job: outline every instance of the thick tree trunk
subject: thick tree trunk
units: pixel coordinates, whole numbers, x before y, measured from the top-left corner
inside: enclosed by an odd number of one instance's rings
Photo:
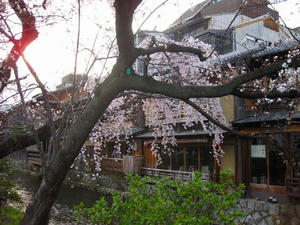
[[[120,77],[121,71],[117,63],[113,70],[111,75],[96,89],[95,96],[87,106],[85,110],[76,121],[72,128],[70,128],[68,135],[64,141],[64,144],[61,150],[57,153],[46,172],[42,181],[41,185],[34,198],[32,203],[28,207],[22,222],[21,225],[48,225],[48,218],[50,210],[59,192],[59,190],[70,167],[73,163],[75,159],[93,127],[112,101],[119,93],[123,91],[122,82],[120,82]]]
[[[27,208],[25,215],[21,224],[24,225],[38,225],[36,224],[43,225],[47,225],[49,221],[49,215],[51,207],[56,199],[57,196],[59,192],[59,189],[62,183],[63,179],[60,179],[60,181],[54,184],[50,185],[46,182],[45,178],[44,178],[38,192],[37,192],[33,201]]]

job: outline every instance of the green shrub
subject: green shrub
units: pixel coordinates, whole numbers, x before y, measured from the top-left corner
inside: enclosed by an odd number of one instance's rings
[[[128,175],[127,178],[129,182],[129,194],[123,199],[117,192],[113,196],[113,203],[110,205],[102,198],[94,203],[93,208],[85,208],[83,203],[74,207],[74,217],[79,221],[88,221],[94,224],[121,224],[125,225],[129,224],[136,225],[151,224],[164,225],[164,224],[209,225],[216,224],[233,225],[235,220],[241,217],[244,213],[236,208],[238,199],[242,194],[244,189],[243,185],[236,186],[230,178],[230,172],[227,170],[221,172],[220,183],[210,182],[202,182],[200,173],[195,172],[194,179],[188,182],[171,181],[166,178],[160,179],[154,179],[147,177],[143,177]]]
[[[21,220],[23,217],[23,213],[19,210],[15,208],[11,207],[6,203],[11,202],[21,202],[21,199],[15,189],[15,185],[13,182],[8,180],[8,176],[12,171],[11,163],[9,157],[0,160],[0,224],[11,225],[16,225],[20,224]]]
[[[7,206],[0,208],[0,224],[11,225],[19,225],[24,215],[21,211],[15,208]]]
[[[7,158],[1,159],[0,162],[0,207],[8,201],[21,202],[20,196],[17,193],[15,189],[15,184],[11,181],[7,180],[8,176],[12,171],[10,160],[8,157]]]

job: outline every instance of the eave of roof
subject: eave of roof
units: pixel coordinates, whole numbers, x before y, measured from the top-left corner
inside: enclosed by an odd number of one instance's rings
[[[182,136],[189,136],[204,135],[208,135],[213,133],[211,131],[201,130],[187,130],[185,131],[175,132],[174,135],[175,137]],[[136,136],[136,138],[154,138],[153,133],[154,132],[146,132]]]
[[[281,43],[279,46],[261,46],[257,47],[257,48],[242,52],[239,52],[235,54],[216,60],[214,63],[221,64],[219,63],[223,64],[233,62],[245,57],[250,56],[251,58],[255,58],[264,56],[277,53],[286,51],[293,48],[300,47],[300,46],[297,40],[293,39],[290,39],[286,41]]]
[[[259,123],[264,122],[281,121],[289,119],[289,118],[293,120],[299,120],[300,118],[300,112],[298,111],[297,111],[293,113],[286,111],[282,111],[284,112],[274,112],[259,114],[241,119],[233,121],[232,122],[233,127],[234,125],[238,126],[248,124]]]
[[[183,24],[188,20],[192,18],[203,9],[203,7],[207,4],[213,0],[206,0],[192,7],[187,10],[178,18],[170,25],[170,28],[173,27],[179,26]]]
[[[173,26],[169,27],[166,31],[165,29],[165,33],[171,33],[179,29],[183,29],[187,27],[200,22],[201,21],[203,21],[211,19],[211,16],[207,16],[203,17],[200,17],[193,20],[187,21],[185,23],[175,26]]]

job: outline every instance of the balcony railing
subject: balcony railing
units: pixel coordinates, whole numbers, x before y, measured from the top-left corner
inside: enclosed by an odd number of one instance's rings
[[[298,177],[294,177],[292,178],[287,178],[287,183],[286,187],[288,196],[293,200],[300,201],[300,178]]]
[[[140,174],[152,177],[167,177],[172,180],[176,180],[185,181],[192,180],[194,176],[193,172],[180,171],[170,170],[166,170],[153,168],[149,168],[141,167],[140,170]],[[207,173],[202,173],[202,180],[205,181],[209,181],[209,174]]]
[[[42,165],[42,161],[40,157],[40,153],[36,151],[27,151],[27,160],[28,162],[33,164],[36,165],[40,166]]]

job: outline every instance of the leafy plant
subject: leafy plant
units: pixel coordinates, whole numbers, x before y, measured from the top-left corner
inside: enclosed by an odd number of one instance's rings
[[[230,178],[230,170],[221,171],[221,178],[219,183],[211,182],[203,182],[200,173],[196,172],[193,180],[187,182],[171,181],[166,178],[158,179],[154,179],[146,177],[127,175],[129,183],[129,193],[124,199],[118,193],[114,193],[111,206],[102,198],[94,203],[93,208],[85,208],[84,203],[74,207],[74,217],[79,221],[89,221],[93,224],[130,224],[134,225],[151,224],[155,224],[159,225],[166,224],[185,224],[189,225],[198,224],[205,225],[220,224],[233,225],[235,220],[241,217],[244,213],[236,208],[238,199],[242,194],[244,190],[244,185],[236,186]]]
[[[15,208],[7,206],[3,207],[2,206],[0,213],[0,224],[15,225],[19,225],[24,215],[21,211]]]
[[[8,206],[7,202],[21,202],[21,199],[15,189],[15,184],[7,179],[12,170],[10,160],[9,158],[5,158],[0,160],[0,224],[16,225],[20,224],[21,220],[23,217],[23,213],[19,210],[15,208]]]
[[[27,131],[26,127],[24,126],[26,125],[20,124],[14,124],[11,129],[11,134],[25,134]]]
[[[15,190],[15,184],[7,179],[8,175],[10,174],[12,170],[10,160],[9,158],[5,158],[1,160],[0,161],[0,206],[10,200],[10,201],[21,202],[20,196],[19,196]]]

